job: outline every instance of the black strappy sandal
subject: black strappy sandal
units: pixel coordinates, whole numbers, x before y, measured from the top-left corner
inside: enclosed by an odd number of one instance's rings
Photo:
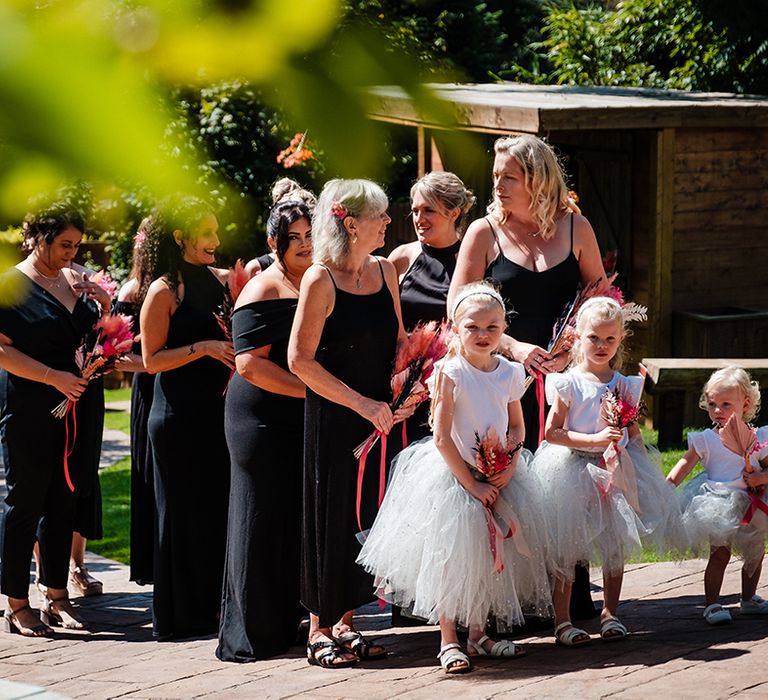
[[[358,663],[358,658],[342,660],[344,656],[351,653],[334,641],[323,640],[316,642],[307,644],[307,660],[309,664],[326,668],[343,668],[351,666]]]
[[[376,660],[385,658],[389,652],[381,646],[366,639],[360,632],[354,630],[350,630],[335,637],[336,642],[344,649],[354,654],[361,660]],[[382,649],[382,653],[373,654],[369,651],[374,647]]]

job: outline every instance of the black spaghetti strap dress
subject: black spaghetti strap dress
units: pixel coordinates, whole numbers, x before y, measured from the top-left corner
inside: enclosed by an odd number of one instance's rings
[[[568,303],[574,298],[581,280],[578,262],[573,252],[573,218],[571,214],[571,249],[568,256],[558,265],[543,271],[533,271],[506,258],[499,247],[499,253],[486,270],[485,277],[497,281],[508,311],[508,323],[507,334],[519,341],[538,345],[546,349],[552,335],[553,325]],[[530,388],[521,399],[526,429],[525,446],[533,452],[538,446],[539,422],[535,392]],[[488,219],[490,225],[498,248],[498,238],[495,225]]]
[[[247,662],[282,654],[296,642],[297,630],[304,612],[300,603],[301,529],[302,503],[304,399],[276,394],[257,387],[236,373],[229,384],[225,402],[225,430],[231,458],[231,478],[226,560],[217,657],[224,661]],[[292,323],[298,303],[298,299],[270,299],[257,301],[237,309],[233,316],[233,338],[236,355],[270,344],[269,359],[287,371],[287,347]]]
[[[80,494],[93,495],[93,435],[103,422],[103,412],[98,414],[100,383],[93,381],[75,405],[73,414],[64,419],[55,418],[51,412],[65,397],[52,386],[19,377],[3,370],[0,401],[0,433],[8,494],[3,522],[0,585],[2,593],[14,598],[27,598],[29,588],[29,567],[35,538],[39,541],[41,556],[40,582],[50,588],[67,588],[72,533],[75,525],[76,508]],[[57,298],[13,267],[0,277],[0,289],[23,289],[22,299],[11,306],[0,307],[0,332],[9,337],[18,351],[54,369],[80,374],[74,357],[85,336],[100,316],[96,303],[80,295],[71,313]],[[64,473],[64,454],[67,445],[71,451],[68,462],[74,493],[67,486]],[[75,436],[73,416],[78,424]]]
[[[506,258],[499,247],[499,253],[486,270],[486,276],[500,283],[500,291],[509,312],[507,333],[519,341],[535,344],[546,349],[551,338],[554,324],[566,306],[575,296],[581,281],[579,265],[573,250],[573,213],[570,217],[570,229],[571,249],[568,256],[560,263],[544,271],[533,271]],[[577,566],[571,600],[571,615],[575,620],[594,616],[596,612],[590,596],[589,585],[589,572],[585,567]],[[521,400],[526,430],[525,446],[534,453],[538,446],[539,422],[539,410],[535,393],[532,386],[524,395]],[[498,237],[494,224],[488,220],[498,247]],[[550,407],[545,405],[545,415]]]
[[[229,459],[224,433],[224,394],[231,370],[224,364],[209,357],[203,357],[183,366],[156,374],[148,431],[153,453],[157,518],[157,545],[154,572],[153,610],[153,633],[158,639],[179,638],[215,633],[218,628],[226,537],[229,484]],[[170,321],[167,347],[181,347],[205,340],[224,340],[224,335],[213,313],[224,301],[225,289],[209,268],[181,261],[180,270],[184,286],[184,297]]]
[[[449,247],[437,248],[422,244],[422,251],[406,272],[400,284],[400,297],[403,322],[406,331],[410,332],[419,322],[442,321],[447,317],[446,303],[449,286],[456,266],[456,259],[461,243],[457,241]],[[407,438],[410,443],[432,434],[428,424],[429,402],[423,402],[406,422]],[[401,431],[398,425],[393,432],[393,440],[398,441],[397,433]]]
[[[147,372],[134,372],[132,378],[130,412],[131,478],[130,529],[130,580],[142,585],[152,583],[153,579],[155,536],[155,518],[154,475],[152,457],[152,451],[147,430],[147,426],[154,390],[154,375]],[[133,319],[134,334],[139,334],[139,311],[132,302],[116,301],[114,307],[115,313],[125,314]],[[141,346],[139,342],[134,344],[133,350],[135,354],[141,355]]]
[[[373,600],[373,578],[354,562],[362,547],[357,538],[358,528],[355,508],[358,464],[353,454],[354,448],[372,433],[372,424],[351,410],[317,395],[308,388],[305,409],[304,499],[301,599],[308,611],[319,615],[321,627],[331,627],[346,612]],[[334,308],[326,320],[316,354],[317,361],[334,376],[366,397],[383,401],[391,400],[390,378],[398,334],[398,322],[391,294],[384,280],[382,271],[382,285],[380,291],[367,295],[358,295],[336,288]],[[379,446],[370,453],[363,483],[361,517],[363,529],[370,528],[378,508],[379,471]]]

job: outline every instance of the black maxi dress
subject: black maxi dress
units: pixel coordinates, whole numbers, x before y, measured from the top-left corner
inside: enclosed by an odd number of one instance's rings
[[[554,324],[568,303],[573,300],[581,282],[581,276],[578,261],[573,251],[573,214],[570,218],[570,251],[565,260],[551,268],[539,272],[530,270],[506,258],[499,247],[499,253],[486,270],[485,276],[500,282],[500,291],[509,311],[507,334],[519,341],[535,344],[546,349],[551,339]],[[571,600],[571,613],[574,619],[588,618],[596,614],[589,592],[589,573],[585,567],[577,566]],[[534,453],[538,446],[539,424],[539,409],[535,392],[531,386],[521,399],[526,429],[525,446]],[[494,223],[488,219],[498,248],[498,236]],[[549,407],[545,405],[545,416]]]
[[[16,598],[27,598],[29,586],[29,565],[35,538],[39,540],[41,551],[40,583],[53,588],[67,588],[72,533],[75,525],[75,510],[80,493],[94,494],[93,436],[103,422],[103,413],[94,413],[103,399],[98,382],[91,382],[66,420],[55,418],[50,411],[65,398],[55,387],[19,377],[3,371],[3,393],[0,397],[0,433],[8,492],[3,523],[0,586],[1,593]],[[24,299],[11,307],[0,307],[0,332],[9,337],[17,350],[56,370],[79,373],[75,357],[85,335],[99,318],[98,305],[80,296],[71,312],[44,288],[34,283],[15,267],[3,274],[0,286],[25,289]],[[64,453],[67,444],[72,451],[67,462],[76,493],[69,491],[64,475]],[[77,421],[77,436],[73,435],[74,416]],[[69,425],[69,443],[65,436]]]
[[[219,638],[216,656],[223,661],[248,662],[281,654],[297,642],[297,630],[304,612],[300,602],[300,590],[304,399],[276,394],[255,386],[238,374],[234,374],[228,388],[225,403],[225,429],[231,462],[228,534]],[[298,299],[270,299],[257,301],[239,308],[233,315],[233,338],[236,355],[270,344],[269,359],[287,371],[287,347],[292,323],[298,303]]]
[[[157,544],[154,574],[153,610],[153,633],[158,639],[179,638],[215,633],[218,627],[226,537],[229,484],[229,459],[224,433],[224,395],[231,369],[211,357],[203,357],[186,365],[156,374],[148,431],[153,453],[157,518]],[[167,342],[169,348],[185,346],[208,339],[225,339],[213,312],[223,303],[225,290],[210,269],[182,261],[180,269],[184,286],[184,298],[171,318]]]
[[[147,372],[134,372],[132,378],[130,412],[131,467],[130,554],[130,574],[129,579],[142,585],[152,583],[153,577],[156,520],[152,452],[147,430],[147,426],[154,390],[154,375]],[[118,300],[114,306],[115,313],[125,314],[133,319],[133,333],[139,334],[139,314],[133,303]],[[135,354],[141,355],[141,345],[137,342],[132,349]]]
[[[457,241],[449,247],[437,248],[422,244],[422,251],[406,272],[400,284],[400,296],[403,324],[406,331],[410,333],[417,324],[431,321],[442,322],[447,316],[446,302],[449,287],[456,265],[456,258],[461,242]],[[424,401],[406,421],[407,439],[410,444],[431,434],[431,430],[428,425],[429,409],[429,401]],[[393,432],[393,438],[396,442],[401,429],[397,426]]]
[[[305,409],[303,553],[301,600],[308,611],[319,615],[321,627],[331,627],[346,612],[374,599],[373,578],[354,562],[361,550],[355,508],[358,465],[353,453],[354,448],[372,433],[373,425],[350,409],[322,398],[308,388]],[[334,309],[326,320],[316,354],[316,360],[333,375],[366,397],[383,401],[391,401],[390,378],[398,334],[398,322],[391,294],[384,280],[382,271],[382,287],[378,292],[368,295],[358,295],[336,288]],[[361,517],[363,529],[371,528],[378,508],[379,471],[379,446],[370,453],[363,484]]]

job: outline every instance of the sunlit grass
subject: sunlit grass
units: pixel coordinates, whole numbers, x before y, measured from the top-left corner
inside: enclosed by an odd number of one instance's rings
[[[129,457],[125,457],[112,466],[100,472],[102,495],[104,537],[100,541],[93,540],[88,542],[88,549],[97,554],[127,564],[130,559],[130,476],[131,466]]]

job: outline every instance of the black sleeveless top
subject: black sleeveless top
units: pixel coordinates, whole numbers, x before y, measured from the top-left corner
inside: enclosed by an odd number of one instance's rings
[[[546,348],[551,338],[553,325],[566,306],[574,297],[581,281],[578,261],[573,252],[573,214],[571,214],[571,251],[564,261],[550,268],[539,272],[531,270],[506,258],[501,251],[496,229],[493,222],[489,222],[499,253],[486,269],[485,276],[498,282],[509,314],[507,334],[519,341],[531,343]]]
[[[418,322],[441,321],[447,316],[446,305],[447,294],[456,264],[456,258],[461,242],[457,241],[447,248],[437,248],[422,244],[422,251],[406,272],[400,284],[400,295],[403,323],[406,331],[411,331]]]

